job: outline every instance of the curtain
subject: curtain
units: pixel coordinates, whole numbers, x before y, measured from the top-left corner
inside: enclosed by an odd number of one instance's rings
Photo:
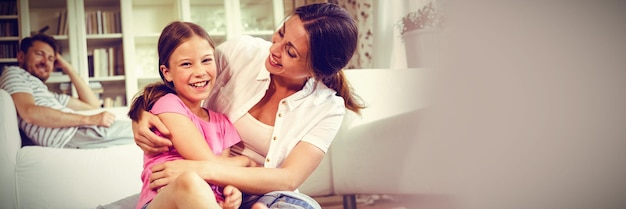
[[[374,34],[373,29],[373,0],[331,0],[330,3],[335,3],[344,8],[351,14],[356,21],[359,30],[358,39],[358,44],[357,49],[353,57],[346,67],[346,69],[371,68],[372,66],[373,44],[373,38]]]
[[[328,2],[328,0],[283,0],[284,3],[285,15],[291,14],[292,11],[297,7],[311,4],[318,3]]]
[[[373,17],[374,15],[373,31],[375,35],[373,38],[373,44],[374,54],[371,68],[388,68],[397,69],[406,67],[406,60],[404,43],[403,43],[398,26],[399,21],[405,13],[408,13],[408,8],[412,8],[407,4],[418,0],[406,0],[400,1],[396,0],[392,1],[380,0],[375,0],[374,4]]]
[[[373,59],[372,57],[374,42],[373,38],[374,34],[373,29],[374,24],[373,15],[373,0],[284,0],[285,10],[288,15],[296,7],[315,3],[326,2],[337,4],[348,11],[356,21],[359,29],[358,40],[358,47],[353,57],[346,67],[346,69],[367,68],[371,68]]]

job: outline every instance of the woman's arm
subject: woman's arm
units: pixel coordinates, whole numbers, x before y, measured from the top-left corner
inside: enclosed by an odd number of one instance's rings
[[[324,157],[324,152],[312,144],[305,142],[299,142],[291,152],[279,168],[247,167],[239,167],[215,162],[205,161],[198,161],[184,160],[172,161],[153,166],[151,178],[151,187],[156,188],[166,185],[177,177],[181,173],[185,171],[194,171],[210,183],[220,185],[232,185],[247,193],[258,194],[264,194],[272,191],[285,190],[293,191],[298,188],[315,169]]]
[[[234,165],[245,167],[254,167],[258,166],[257,163],[248,157],[247,156],[239,155],[231,156],[230,153],[230,148],[224,149],[221,155],[222,158],[230,158],[228,159],[234,162]]]
[[[140,116],[138,121],[133,121],[132,124],[134,139],[137,145],[147,154],[151,155],[155,155],[169,150],[169,147],[172,146],[172,142],[168,138],[164,138],[170,136],[170,132],[168,128],[164,125],[160,118],[147,111],[141,111]],[[164,137],[155,134],[152,130],[158,130]]]

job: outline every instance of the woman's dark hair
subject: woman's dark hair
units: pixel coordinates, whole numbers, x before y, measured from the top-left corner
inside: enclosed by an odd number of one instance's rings
[[[364,107],[352,92],[351,87],[345,77],[342,70],[348,63],[354,54],[357,47],[358,30],[356,23],[347,11],[337,5],[329,3],[317,3],[296,8],[293,15],[298,16],[303,23],[310,40],[310,58],[316,78],[337,92],[344,99],[346,108],[357,113]]]
[[[156,101],[161,97],[169,93],[176,94],[173,82],[168,82],[160,69],[161,64],[169,68],[169,58],[178,46],[188,39],[196,35],[207,40],[212,48],[215,48],[215,43],[206,31],[201,27],[195,23],[187,22],[175,21],[166,26],[161,33],[158,43],[158,51],[159,61],[158,70],[162,81],[148,85],[135,96],[129,110],[128,116],[135,121],[139,120],[141,111],[146,111],[150,110]]]
[[[21,43],[20,44],[20,51],[24,53],[27,53],[28,49],[33,46],[34,42],[37,41],[41,41],[49,45],[53,50],[55,54],[58,52],[58,45],[56,40],[51,36],[41,33],[33,35],[33,36],[22,39]]]

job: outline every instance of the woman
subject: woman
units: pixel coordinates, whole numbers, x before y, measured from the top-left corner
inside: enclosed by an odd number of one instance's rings
[[[216,59],[218,77],[210,97],[204,103],[208,108],[227,115],[241,136],[243,143],[231,150],[236,153],[250,157],[263,167],[237,167],[212,162],[179,160],[154,166],[151,178],[153,187],[157,188],[168,184],[180,174],[189,171],[195,172],[207,182],[221,186],[232,185],[247,194],[265,194],[259,201],[270,207],[277,207],[272,203],[298,205],[304,208],[320,208],[310,197],[296,193],[284,192],[267,194],[273,191],[295,191],[319,164],[341,125],[346,108],[357,113],[362,107],[352,93],[342,71],[352,56],[357,46],[357,28],[355,22],[346,11],[334,4],[323,3],[299,7],[272,36],[272,42],[246,36],[228,41],[216,48]],[[155,128],[166,135],[170,133],[155,116],[143,111],[140,121],[133,124],[136,143],[147,153],[166,151],[171,144],[169,140],[155,135],[150,129]],[[261,196],[245,195],[242,208],[249,208]],[[279,198],[286,201],[274,201]]]

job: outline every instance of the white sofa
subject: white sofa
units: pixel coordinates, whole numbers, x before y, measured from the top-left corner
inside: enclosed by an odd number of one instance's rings
[[[361,69],[346,71],[346,75],[357,92],[365,101],[368,107],[358,116],[350,112],[347,116],[342,128],[322,163],[300,188],[301,192],[314,196],[344,195],[344,208],[355,208],[354,196],[358,194],[420,194],[426,191],[427,185],[415,178],[419,170],[407,157],[414,149],[415,124],[421,111],[427,104],[430,69]],[[132,144],[101,149],[80,150],[48,148],[36,146],[22,146],[18,129],[15,109],[10,96],[4,91],[0,89],[0,117],[2,121],[0,128],[0,186],[2,190],[0,194],[0,208],[92,208],[114,202],[138,193],[141,187],[140,176],[142,165],[142,152],[136,145]],[[125,116],[126,108],[108,109],[117,114],[119,119],[129,119]]]
[[[0,208],[30,208],[34,209],[47,208],[94,208],[123,198],[138,192],[141,187],[140,175],[142,168],[142,151],[134,144],[125,145],[99,149],[62,149],[37,146],[23,146],[18,129],[16,111],[10,95],[5,91],[0,89],[0,117],[2,121],[0,128],[0,175],[0,186],[2,190],[0,194]],[[107,109],[117,115],[119,119],[130,120],[124,116],[126,108]]]

